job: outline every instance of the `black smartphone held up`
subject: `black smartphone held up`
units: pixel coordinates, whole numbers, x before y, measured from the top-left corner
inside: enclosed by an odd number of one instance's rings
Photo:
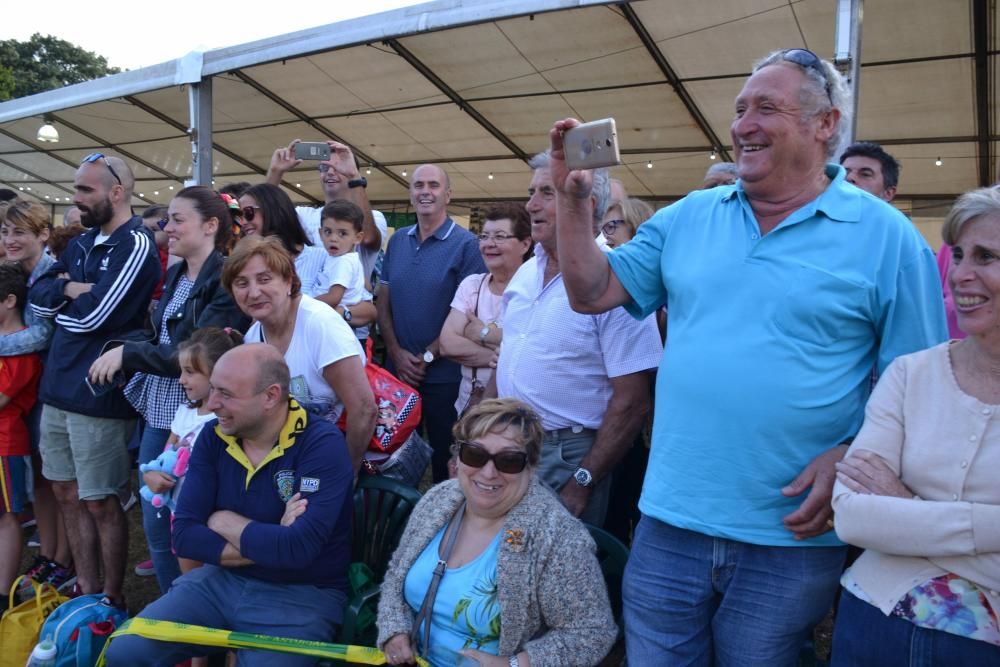
[[[125,382],[123,373],[120,371],[115,373],[110,383],[102,384],[92,384],[88,374],[84,379],[86,385],[94,397],[100,397],[122,387]]]
[[[621,163],[615,123],[613,117],[578,125],[563,134],[564,155],[567,167],[572,170],[591,169],[614,166]]]
[[[330,146],[325,142],[300,142],[294,146],[294,158],[301,160],[314,160],[318,161],[329,160],[331,153]]]

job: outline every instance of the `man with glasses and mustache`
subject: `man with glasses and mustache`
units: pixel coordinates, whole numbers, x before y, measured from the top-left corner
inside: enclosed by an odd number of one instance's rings
[[[894,208],[850,185],[834,156],[850,123],[850,92],[834,66],[802,48],[774,52],[757,63],[736,100],[731,132],[739,178],[735,184],[695,191],[643,223],[633,241],[605,255],[593,248],[588,204],[592,175],[565,168],[561,133],[578,123],[572,119],[557,122],[551,131],[553,180],[558,202],[558,245],[567,292],[576,311],[597,313],[622,306],[640,318],[667,304],[669,337],[658,376],[652,448],[640,504],[641,512],[623,585],[626,646],[630,663],[674,665],[791,665],[813,626],[830,610],[847,549],[836,537],[830,502],[837,464],[862,422],[873,366],[881,371],[896,357],[944,341],[946,331],[933,253],[910,222]]]
[[[654,317],[638,322],[620,308],[594,316],[576,313],[570,307],[561,273],[563,257],[556,245],[556,200],[549,169],[550,155],[546,152],[534,157],[528,165],[533,169],[526,208],[531,218],[535,255],[519,268],[505,290],[502,303],[504,335],[495,376],[497,395],[502,398],[516,398],[526,403],[540,415],[545,433],[538,476],[554,490],[572,514],[595,526],[603,525],[608,505],[612,470],[628,451],[647,418],[650,407],[650,371],[658,365],[662,348]],[[612,189],[606,168],[595,172],[596,185],[586,204],[591,246],[600,253],[593,237],[594,225],[604,217]]]
[[[135,413],[117,386],[90,386],[85,382],[90,366],[110,343],[141,335],[151,294],[162,274],[153,238],[130,209],[135,177],[123,160],[96,153],[85,158],[74,176],[74,202],[88,231],[71,241],[59,260],[31,288],[30,301],[37,316],[54,318],[55,330],[40,386],[39,399],[43,404],[40,444],[43,475],[50,480],[61,510],[82,594],[103,592],[109,604],[124,605],[123,584],[128,541],[127,526],[117,491],[127,487],[129,471],[128,441],[135,427]]]
[[[207,405],[218,418],[204,427],[193,450],[174,519],[173,536],[177,555],[206,563],[179,578],[165,595],[146,607],[138,617],[306,640],[329,641],[340,624],[348,586],[347,572],[350,561],[354,471],[343,435],[332,423],[311,415],[289,396],[289,370],[281,353],[270,344],[254,343],[238,346],[222,355],[212,370]],[[192,657],[226,650],[125,636],[116,639],[108,649],[109,666],[174,665]],[[315,658],[250,651],[239,654],[239,665],[314,665]]]

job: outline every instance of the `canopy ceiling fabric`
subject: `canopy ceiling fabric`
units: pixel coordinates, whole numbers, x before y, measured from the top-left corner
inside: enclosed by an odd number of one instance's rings
[[[0,184],[60,206],[70,202],[75,166],[94,150],[119,155],[133,166],[137,179],[135,206],[166,201],[192,174],[188,85],[175,83],[213,76],[213,172],[217,186],[236,180],[261,181],[274,148],[296,138],[307,140],[342,139],[374,165],[368,178],[369,200],[383,209],[405,210],[408,198],[403,174],[423,162],[442,163],[450,175],[454,202],[469,204],[524,197],[528,180],[525,158],[545,148],[550,123],[567,115],[588,120],[615,117],[625,164],[613,170],[634,197],[672,201],[699,186],[714,150],[728,157],[733,102],[753,62],[776,48],[806,47],[829,59],[834,51],[836,1],[830,0],[644,0],[615,4],[560,0],[443,0],[203,54],[0,104]],[[947,200],[997,175],[997,38],[986,0],[878,0],[864,4],[858,138],[882,142],[903,164],[898,197],[902,208],[919,208],[920,200]],[[286,177],[285,186],[295,201],[319,203],[323,197],[314,164],[307,163]],[[58,144],[40,144],[34,137],[47,111],[62,137]]]

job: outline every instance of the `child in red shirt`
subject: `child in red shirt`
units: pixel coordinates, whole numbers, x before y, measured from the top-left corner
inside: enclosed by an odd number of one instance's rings
[[[7,595],[19,569],[23,542],[17,513],[23,511],[26,499],[26,475],[30,446],[28,430],[24,419],[35,403],[41,371],[40,355],[34,354],[0,357],[0,589],[3,593],[3,606],[7,605]],[[11,334],[24,329],[23,316],[27,293],[27,275],[19,265],[4,261],[0,266],[0,336]]]

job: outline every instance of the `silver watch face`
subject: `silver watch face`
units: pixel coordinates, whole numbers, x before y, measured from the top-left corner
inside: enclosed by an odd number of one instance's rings
[[[424,352],[423,357],[424,362],[429,364],[433,362],[435,358],[433,353],[428,350]]]
[[[480,337],[485,339],[488,335],[490,330],[489,326],[484,326],[480,331]]]
[[[577,469],[573,476],[576,482],[582,486],[589,486],[592,481],[592,476],[590,472],[586,469],[581,467]]]

